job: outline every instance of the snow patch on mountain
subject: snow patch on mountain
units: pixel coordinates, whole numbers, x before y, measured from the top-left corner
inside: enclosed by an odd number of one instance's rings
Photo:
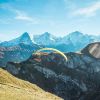
[[[28,33],[26,32],[24,33],[19,37],[15,39],[8,41],[7,41],[0,43],[0,46],[6,46],[4,47],[14,46],[20,44],[32,45],[33,44],[31,39]]]
[[[43,33],[45,34],[37,35],[33,36],[33,39],[37,44],[44,45],[47,47],[50,47],[55,48],[64,52],[73,52],[78,51],[85,47],[87,45],[94,42],[100,41],[100,36],[96,36],[92,35],[84,34],[78,31],[74,31],[76,32],[68,33],[70,34],[63,36],[65,37],[57,37],[47,32]]]

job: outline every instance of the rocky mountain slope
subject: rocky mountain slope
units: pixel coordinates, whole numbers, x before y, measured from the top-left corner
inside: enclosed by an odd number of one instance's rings
[[[19,37],[10,41],[8,41],[0,43],[0,66],[6,66],[6,63],[9,62],[21,62],[26,60],[32,55],[33,51],[37,50],[37,49],[41,48],[41,46],[34,43],[32,41],[30,38],[31,37],[27,34],[29,33],[25,33],[23,34]]]
[[[58,97],[44,91],[40,88],[38,87],[34,84],[29,83],[29,82],[18,79],[13,76],[6,71],[4,71],[4,70],[0,68],[0,100],[62,100],[62,99]]]
[[[95,96],[97,91],[100,91],[100,60],[99,56],[97,59],[96,56],[94,54],[95,51],[97,56],[97,54],[100,54],[100,50],[98,50],[98,48],[100,45],[99,41],[98,43],[96,43],[90,44],[79,53],[75,53],[71,52],[70,53],[66,53],[64,54],[68,57],[68,61],[66,62],[62,56],[56,53],[39,53],[30,57],[28,60],[21,63],[17,63],[9,62],[5,68],[7,70],[15,76],[28,81],[32,83],[34,83],[45,90],[57,95],[61,97],[66,100],[89,100],[88,97],[91,97],[91,93],[94,93],[91,91],[95,91],[94,94]],[[94,99],[92,100],[98,100],[94,95]],[[97,45],[99,46],[95,46],[96,45]],[[95,49],[93,48],[95,47]],[[83,99],[84,98],[86,99]]]

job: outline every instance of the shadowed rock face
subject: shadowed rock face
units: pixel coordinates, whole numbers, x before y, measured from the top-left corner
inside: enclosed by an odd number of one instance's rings
[[[65,99],[66,100],[89,100],[88,97],[91,98],[91,95],[87,95],[90,94],[95,90],[96,92],[99,91],[100,83],[100,61],[99,57],[98,59],[94,56],[92,54],[92,50],[93,52],[91,45],[93,46],[93,44],[91,44],[82,50],[82,53],[65,53],[66,56],[67,54],[68,59],[67,63],[62,56],[56,53],[45,54],[43,53],[38,54],[31,57],[26,61],[21,63],[15,63],[9,62],[6,67],[7,70],[14,75],[20,78],[31,82],[36,84],[45,90],[55,94]],[[95,92],[94,94],[94,99],[93,100],[96,100],[95,96]],[[14,67],[12,72],[12,66]],[[91,50],[90,48],[91,46]],[[99,51],[98,52],[99,54]]]
[[[91,91],[82,96],[79,100],[100,100],[100,88],[97,90]]]

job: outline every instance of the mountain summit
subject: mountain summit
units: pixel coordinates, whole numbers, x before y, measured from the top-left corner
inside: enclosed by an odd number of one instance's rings
[[[29,45],[33,43],[32,42],[31,39],[28,33],[27,32],[23,33],[19,38],[19,41],[20,43],[29,44]],[[17,37],[17,39],[18,39],[18,38]]]
[[[26,32],[24,33],[19,37],[9,41],[7,41],[0,43],[0,66],[5,67],[8,62],[20,62],[24,61],[30,57],[34,51],[39,49],[40,48],[42,47],[38,45],[33,43],[31,39],[30,38],[29,34]]]
[[[69,34],[76,35],[82,35],[84,34],[78,31],[75,31]]]
[[[33,40],[34,38],[34,40],[37,44],[46,45],[50,45],[55,44],[56,40],[56,37],[51,34],[47,32],[44,33],[40,35],[34,35]]]
[[[28,33],[26,32],[24,33],[19,37],[15,39],[8,41],[7,41],[0,43],[0,46],[4,46],[8,47],[9,46],[13,46],[23,43],[23,44],[32,45],[33,44],[31,39]]]

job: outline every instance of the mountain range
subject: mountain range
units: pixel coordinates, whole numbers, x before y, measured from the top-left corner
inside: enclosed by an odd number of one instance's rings
[[[57,37],[47,32],[44,33],[40,35],[35,35],[34,34],[33,39],[32,41],[28,33],[26,32],[22,34],[22,35],[17,38],[13,39],[9,41],[1,42],[0,45],[0,65],[2,66],[6,66],[7,62],[21,62],[26,60],[31,56],[33,52],[41,48],[46,47],[54,48],[59,50],[63,52],[74,52],[79,51],[87,45],[93,42],[99,41],[100,40],[100,36],[96,36],[80,33],[82,32],[76,31],[74,32],[73,32],[63,37]]]
[[[100,40],[100,36],[96,36],[84,34],[80,32],[76,31],[76,32],[71,33],[66,36],[62,37],[56,37],[51,34],[47,32],[41,35],[35,35],[34,38],[33,43],[28,33],[26,32],[24,33],[19,37],[12,40],[0,43],[0,66],[2,67],[0,77],[0,81],[4,80],[5,83],[9,78],[9,74],[8,76],[4,75],[6,77],[2,77],[2,73],[6,73],[2,69],[6,70],[12,74],[13,75],[23,80],[25,80],[37,85],[41,88],[62,98],[65,100],[100,100],[100,48],[100,42],[96,42]],[[68,58],[67,61],[58,53],[54,52],[48,53],[49,52],[42,53],[44,52],[36,53],[32,53],[39,49],[44,47],[50,47],[58,49],[64,52],[65,56]],[[9,96],[12,95],[12,91],[8,89],[8,85],[4,87],[3,85],[6,83],[0,84],[2,87],[10,93]],[[15,83],[20,82],[17,80],[13,81],[12,77],[11,80]],[[17,94],[18,93],[16,89],[12,87],[11,89],[15,90]],[[15,84],[13,85],[18,85],[18,89],[20,84]],[[0,88],[0,93],[4,93],[2,92]],[[41,98],[39,95],[39,99]],[[27,87],[25,84],[26,88],[27,88],[28,84]],[[8,82],[10,82],[9,79]],[[91,43],[94,42],[96,43]]]
[[[80,50],[90,43],[100,41],[100,36],[99,36],[84,34],[78,31],[74,31],[76,32],[69,33],[69,34],[62,37],[57,37],[47,32],[44,33],[40,35],[35,35],[33,36],[33,40],[38,44],[44,45],[46,47],[50,47],[55,48],[64,52],[75,52]]]

